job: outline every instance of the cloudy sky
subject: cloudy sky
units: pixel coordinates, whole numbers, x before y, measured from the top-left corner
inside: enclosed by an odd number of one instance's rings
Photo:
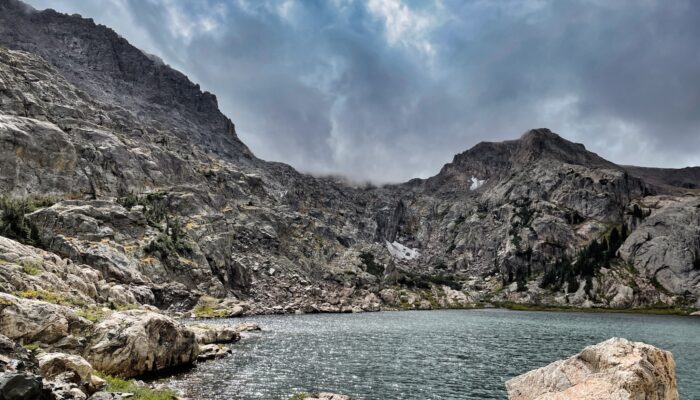
[[[217,96],[223,111],[235,122],[240,136],[260,158],[286,162],[305,172],[342,174],[361,181],[392,182],[433,175],[456,154],[483,140],[491,141],[515,138],[528,129],[545,126],[617,163],[669,167],[700,165],[700,0],[489,1],[439,0],[314,0],[294,1],[241,0],[100,0],[29,0],[32,6],[79,14],[109,26],[143,50],[157,55]]]

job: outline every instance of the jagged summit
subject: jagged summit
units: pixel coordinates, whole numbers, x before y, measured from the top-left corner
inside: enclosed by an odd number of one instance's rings
[[[428,179],[428,187],[433,189],[447,185],[452,188],[462,186],[468,189],[472,189],[476,186],[480,186],[479,182],[494,182],[509,176],[513,173],[532,168],[534,164],[566,164],[582,166],[587,168],[600,169],[623,170],[619,166],[587,150],[583,144],[572,142],[546,128],[539,128],[526,131],[519,139],[499,142],[481,142],[466,151],[456,155],[451,163],[446,164],[436,176]]]
[[[299,173],[289,166],[254,159],[235,135],[232,123],[218,111],[215,99],[179,73],[141,52],[111,30],[81,17],[28,9],[14,0],[0,0],[0,193],[22,200],[10,215],[21,215],[25,222],[0,249],[0,258],[16,260],[17,239],[68,260],[65,267],[88,266],[89,276],[77,280],[92,288],[79,294],[83,304],[143,304],[186,312],[208,296],[247,301],[250,313],[348,311],[384,307],[441,307],[511,301],[602,307],[691,303],[700,296],[699,200],[693,197],[681,199],[650,198],[646,181],[544,128],[528,131],[518,139],[498,143],[483,142],[458,155],[433,178],[387,187],[354,188],[336,179],[322,179]],[[595,271],[552,270],[564,256],[573,257],[624,223],[631,235],[627,243],[604,253],[619,258]],[[27,289],[67,292],[68,269],[54,279],[42,279],[17,267],[0,269],[0,292],[17,293]],[[545,290],[539,285],[546,271],[557,281]],[[653,173],[661,180],[675,174]]]
[[[587,150],[583,144],[571,142],[546,128],[539,128],[530,130],[524,133],[518,141],[518,149],[514,158],[520,162],[534,161],[544,158],[555,159],[566,163],[598,168],[620,168],[613,163],[604,159],[596,154]]]
[[[29,52],[41,56],[72,84],[102,102],[128,110],[146,122],[152,121],[181,137],[194,140],[210,152],[223,154],[241,162],[252,157],[252,153],[237,137],[234,124],[219,111],[216,97],[193,83],[183,74],[164,64],[156,58],[141,51],[111,29],[81,16],[63,14],[50,9],[39,11],[17,0],[0,0],[0,46]]]

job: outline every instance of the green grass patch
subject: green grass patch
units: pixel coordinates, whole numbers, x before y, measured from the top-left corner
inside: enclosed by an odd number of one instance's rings
[[[40,347],[39,344],[35,343],[24,344],[23,346],[27,351],[32,352],[32,353],[37,351]]]
[[[67,297],[60,294],[45,290],[37,290],[29,289],[13,293],[15,296],[27,299],[38,300],[50,303],[69,306],[84,306],[87,304],[83,300],[71,297]]]
[[[106,317],[110,312],[105,310],[101,307],[87,307],[89,308],[84,308],[77,311],[78,315],[94,323],[100,321]]]
[[[226,317],[230,315],[230,311],[225,308],[219,308],[219,301],[215,298],[208,296],[202,296],[199,300],[197,304],[192,310],[196,318],[217,318]]]
[[[22,270],[25,274],[33,276],[37,276],[38,275],[42,272],[41,265],[39,262],[33,260],[29,260],[25,259],[25,260],[20,261],[19,265],[22,267]]]
[[[132,393],[135,395],[130,399],[137,400],[172,400],[176,398],[176,394],[170,389],[160,390],[152,389],[145,386],[139,385],[133,380],[127,380],[112,376],[96,371],[95,374],[103,379],[107,382],[106,392],[128,393]]]
[[[695,311],[694,309],[661,305],[650,307],[640,307],[620,309],[614,308],[604,308],[598,307],[586,308],[569,306],[525,304],[510,302],[494,302],[494,307],[518,311],[542,311],[565,312],[600,313],[632,313],[662,315],[676,315],[685,316]]]

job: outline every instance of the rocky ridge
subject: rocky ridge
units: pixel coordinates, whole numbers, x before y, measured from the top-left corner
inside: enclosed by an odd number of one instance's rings
[[[183,326],[171,317],[223,317],[270,313],[355,312],[388,309],[468,308],[517,303],[542,307],[661,308],[686,313],[700,308],[700,182],[694,169],[666,170],[618,166],[546,129],[534,129],[511,141],[479,144],[458,155],[433,178],[380,187],[356,186],[339,178],[306,176],[286,165],[258,160],[236,136],[234,124],[218,110],[216,99],[163,62],[136,49],[110,29],[76,15],[34,10],[17,0],[0,0],[0,278],[0,333],[18,343],[35,345],[48,352],[74,355],[115,374],[134,376],[195,361],[202,350],[213,358],[228,353],[210,339],[232,335]],[[164,355],[158,337],[174,345],[178,352]],[[121,357],[111,357],[112,349],[126,348]]]

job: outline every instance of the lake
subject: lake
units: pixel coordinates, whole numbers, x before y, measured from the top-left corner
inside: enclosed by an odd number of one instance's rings
[[[200,364],[196,368],[168,379],[170,385],[181,389],[195,399],[287,399],[293,393],[303,391],[330,391],[350,395],[355,399],[506,399],[504,382],[512,377],[577,353],[586,346],[617,336],[649,343],[674,353],[680,392],[682,399],[700,399],[700,318],[633,314],[533,312],[487,309],[469,310],[410,311],[350,314],[321,314],[257,317],[206,322],[225,323],[256,322],[265,330],[233,345],[234,356]]]

